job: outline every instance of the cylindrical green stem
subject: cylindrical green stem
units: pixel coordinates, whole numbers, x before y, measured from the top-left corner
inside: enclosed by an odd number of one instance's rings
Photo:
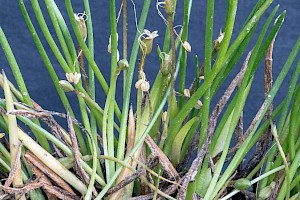
[[[0,27],[0,43],[3,49],[7,59],[9,63],[13,73],[18,86],[21,93],[23,97],[24,101],[27,105],[32,106],[31,98],[30,97],[24,81],[18,65],[16,60],[13,54],[9,44],[4,33],[2,29],[2,27]],[[42,136],[34,132],[33,132],[35,136],[39,142],[47,151],[51,152],[51,149],[46,139]],[[38,120],[34,120],[35,123],[40,125],[39,121]]]
[[[135,37],[133,46],[130,59],[128,73],[127,71],[126,87],[125,85],[123,104],[121,121],[120,122],[120,127],[119,138],[117,154],[117,158],[121,160],[124,158],[125,146],[126,137],[127,123],[130,99],[133,76],[138,53],[139,46],[138,39],[141,33],[137,32]],[[144,28],[147,17],[148,11],[150,6],[151,0],[145,0],[138,27],[139,30],[143,30]]]

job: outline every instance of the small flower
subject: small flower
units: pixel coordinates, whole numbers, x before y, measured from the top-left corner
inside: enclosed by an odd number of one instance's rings
[[[144,30],[142,34],[143,35],[147,36],[143,38],[146,39],[153,39],[159,36],[158,33],[158,31],[156,31],[150,32],[149,30],[145,29]]]
[[[153,39],[159,36],[157,32],[159,31],[155,31],[151,32],[149,30],[145,29],[144,30],[139,37],[138,41],[140,45],[142,52],[145,55],[147,55],[151,53],[153,44]]]
[[[135,86],[137,89],[141,89],[143,93],[144,92],[148,92],[150,88],[150,85],[148,81],[146,81],[146,76],[144,72],[140,72],[141,79],[140,79],[136,82]]]
[[[72,73],[66,73],[66,77],[69,82],[72,83],[77,84],[79,81],[81,77],[81,74],[76,72]]]

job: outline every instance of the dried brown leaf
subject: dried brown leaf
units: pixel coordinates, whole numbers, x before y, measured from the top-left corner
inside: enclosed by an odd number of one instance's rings
[[[108,190],[107,195],[111,194],[123,188],[127,185],[139,178],[141,176],[146,174],[146,171],[143,169],[138,169],[138,170],[129,176],[127,177],[119,183],[115,185],[115,186]],[[155,157],[149,156],[148,160],[147,161],[146,166],[151,169],[152,168],[153,168],[158,164],[158,160],[157,157]]]
[[[178,173],[168,158],[164,153],[157,145],[149,135],[147,135],[145,139],[146,144],[147,144],[151,151],[153,155],[158,157],[160,162],[164,169],[169,175],[171,177],[175,179],[176,180],[180,177]]]
[[[30,152],[28,150],[25,154],[25,158],[27,159],[27,162],[32,164],[42,171],[45,174],[59,186],[65,190],[72,194],[75,194],[69,185],[60,177],[54,172],[45,165],[34,155]]]
[[[59,198],[59,199],[68,200],[78,200],[81,198],[77,196],[68,192],[69,191],[64,190],[61,188],[56,186],[45,184],[44,183],[43,187],[47,192]]]
[[[89,183],[89,177],[88,175],[83,168],[80,161],[80,153],[78,144],[76,135],[73,127],[73,123],[71,118],[68,112],[67,117],[68,127],[70,136],[72,143],[72,148],[74,156],[75,164],[77,170],[76,171],[80,177],[81,177],[84,183],[87,184]]]
[[[37,178],[39,180],[44,183],[49,184],[47,185],[52,185],[52,184],[49,178],[38,168],[30,162],[28,162],[28,164],[30,167],[33,173]],[[47,198],[47,199],[51,200],[55,200],[57,199],[56,196],[50,193],[46,190],[45,191]]]
[[[7,193],[10,194],[18,194],[22,195],[28,193],[33,190],[39,188],[43,186],[43,183],[35,181],[36,182],[32,182],[20,188],[13,188],[6,186],[4,186],[0,184],[0,190],[2,190]]]
[[[16,159],[14,163],[13,167],[12,167],[8,177],[4,185],[5,187],[9,187],[13,181],[14,177],[18,170],[22,170],[20,169],[20,165],[21,149],[21,144],[19,143],[18,147],[18,151],[16,157]]]

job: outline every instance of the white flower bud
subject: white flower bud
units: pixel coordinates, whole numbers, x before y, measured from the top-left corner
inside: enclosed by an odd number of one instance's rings
[[[162,122],[165,122],[167,117],[167,112],[166,111],[162,113]]]
[[[222,42],[224,38],[225,32],[222,32],[222,30],[220,30],[220,34],[216,40],[214,42],[214,49],[218,50],[219,49]]]
[[[62,88],[64,92],[69,92],[74,90],[73,86],[70,84],[71,83],[65,80],[60,80],[59,83],[60,87]]]
[[[72,83],[77,84],[79,81],[81,77],[81,74],[76,72],[72,73],[66,73],[66,77],[69,82]]]
[[[188,98],[190,98],[190,90],[188,89],[184,89],[184,96]]]
[[[183,46],[187,52],[191,52],[191,46],[189,42],[185,41],[183,44]]]
[[[203,105],[201,101],[199,100],[198,100],[194,107],[196,109],[200,109],[202,106]]]

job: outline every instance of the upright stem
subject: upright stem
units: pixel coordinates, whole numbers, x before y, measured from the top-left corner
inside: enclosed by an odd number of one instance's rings
[[[187,64],[186,66],[187,56],[187,52],[185,48],[181,48],[180,65],[180,72],[179,85],[178,92],[182,94],[184,93],[186,77],[186,70]],[[189,0],[184,0],[184,15],[183,26],[182,30],[181,39],[183,42],[187,41],[188,37],[188,33],[189,17],[189,10],[190,6],[189,4]],[[178,108],[180,109],[184,103],[185,98],[184,95],[180,95],[178,98]]]
[[[89,95],[91,95],[89,86],[88,77],[88,76],[85,69],[84,57],[80,46],[80,44],[78,48],[79,56],[79,64],[82,76],[82,79],[85,86],[86,90]]]
[[[13,187],[21,187],[24,185],[22,179],[22,175],[20,157],[21,149],[20,145],[21,145],[17,134],[18,130],[17,129],[18,127],[16,117],[17,116],[10,114],[7,115],[8,120],[9,140],[10,148],[11,166],[10,164],[11,169],[11,173],[15,173],[12,181],[13,185]],[[9,88],[8,82],[5,74],[3,70],[2,72],[3,76],[3,81],[6,104],[7,113],[14,110],[13,100],[13,97],[11,92]],[[19,198],[17,194],[16,193],[15,197],[22,200],[26,200],[25,195],[20,196]]]
[[[207,0],[207,4],[208,4],[207,8],[206,25],[205,45],[205,49],[204,68],[203,66],[204,72],[204,80],[206,76],[207,78],[211,72],[211,68],[212,48],[213,25],[214,7],[214,1],[212,0]],[[209,115],[209,110],[211,98],[211,92],[209,87],[204,95],[201,120],[201,132],[199,142],[199,148],[201,148],[202,144],[203,144],[207,134],[208,121]]]
[[[87,37],[88,47],[93,58],[94,56],[94,43],[93,34],[92,17],[90,9],[89,0],[84,0],[84,6],[86,14],[88,17],[86,21],[87,27]],[[88,67],[89,87],[89,93],[92,100],[95,100],[95,77],[94,72],[92,68],[89,63]],[[90,122],[91,130],[91,134],[94,141],[97,141],[97,128],[96,117],[92,111],[91,113]],[[103,173],[100,165],[100,161],[98,161],[97,168],[97,172],[103,179]],[[96,150],[98,155],[100,153],[99,149],[97,148]]]
[[[116,19],[115,0],[111,0],[110,3],[110,13],[111,35],[111,45],[112,49],[111,64],[111,73],[110,86],[105,105],[104,113],[103,118],[103,137],[104,149],[104,153],[109,156],[114,157],[114,134],[113,123],[110,121],[114,119],[114,107],[112,103],[113,102],[115,102],[116,83],[117,77],[116,73],[117,59],[117,28]],[[115,171],[115,164],[113,161],[109,161],[105,160],[107,180],[109,181],[110,179],[113,175]]]
[[[26,104],[32,107],[32,103],[31,99],[23,78],[17,62],[14,56],[6,37],[1,27],[0,28],[0,44],[2,47],[12,71],[20,91]],[[51,152],[51,149],[47,140],[42,136],[33,131],[33,133],[37,139],[38,141],[43,147],[45,149],[49,152]],[[32,120],[38,125],[40,125],[39,121],[36,119]]]
[[[122,3],[123,1],[123,59],[127,60],[127,42],[128,44],[127,37],[127,0],[123,0]],[[124,87],[125,88],[123,88],[125,92],[126,81],[127,83],[126,79],[127,77],[127,71],[125,70],[123,70]],[[125,93],[124,94],[125,96]]]
[[[141,33],[137,32],[135,37],[134,42],[131,53],[128,72],[127,73],[126,83],[124,91],[124,95],[122,111],[122,115],[120,123],[119,139],[118,144],[117,156],[120,160],[124,159],[124,155],[127,125],[127,121],[128,113],[130,102],[131,89],[134,71],[135,61],[136,63],[139,48],[138,39]],[[151,0],[145,0],[138,27],[139,30],[143,30],[144,28],[147,17],[148,11],[150,6]],[[119,166],[118,168],[121,170]]]
[[[175,79],[176,65],[176,50],[175,41],[174,32],[173,17],[172,15],[168,15],[168,25],[170,32],[171,45],[172,59],[172,76],[171,95],[169,96],[172,96],[174,92]]]
[[[163,131],[163,135],[167,135],[166,131],[168,130],[168,126],[170,121],[170,117],[172,108],[172,101],[174,94],[175,77],[176,69],[176,49],[175,42],[173,21],[173,17],[174,11],[171,15],[171,13],[168,13],[167,22],[168,20],[168,26],[170,34],[171,45],[172,61],[172,65],[171,63],[172,68],[171,73],[171,85],[169,98],[168,102],[167,115],[164,125]],[[166,154],[167,156],[169,152],[166,152]],[[163,145],[162,141],[161,144],[162,145]]]
[[[123,0],[123,58],[127,60],[127,0]]]
[[[143,93],[141,89],[138,89],[137,94],[137,103],[136,120],[136,134],[139,134],[135,136],[135,141],[137,142],[139,140],[140,136],[143,133],[140,130],[141,125],[142,121],[142,116],[143,104],[142,106],[143,98]],[[141,73],[144,72],[144,67],[145,63],[146,55],[142,55],[141,58],[139,65],[138,76],[139,79],[141,79]]]

